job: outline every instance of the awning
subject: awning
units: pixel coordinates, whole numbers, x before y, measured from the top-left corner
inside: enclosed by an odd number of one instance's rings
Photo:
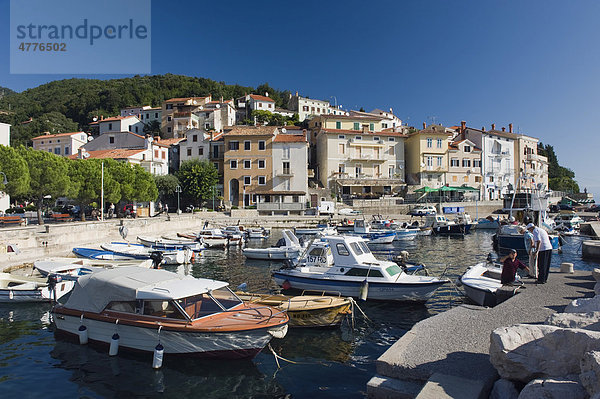
[[[416,190],[415,191],[415,192],[422,193],[436,192],[437,190],[438,189],[427,187],[429,186],[425,186]]]

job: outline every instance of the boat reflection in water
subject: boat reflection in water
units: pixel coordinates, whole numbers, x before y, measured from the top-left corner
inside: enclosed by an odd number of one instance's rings
[[[142,355],[138,353],[123,353],[116,357],[108,357],[106,352],[92,347],[84,346],[58,339],[49,356],[59,361],[54,367],[70,372],[69,380],[80,387],[77,391],[79,396],[104,397],[158,397],[164,395],[171,397],[219,398],[278,397],[284,396],[284,390],[275,380],[263,374],[251,360],[226,361],[222,360],[201,361],[197,359],[166,357],[162,370],[154,370],[150,367],[152,355]]]

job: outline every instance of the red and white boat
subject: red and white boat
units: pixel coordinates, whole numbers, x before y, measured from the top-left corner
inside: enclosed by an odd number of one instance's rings
[[[114,345],[111,341],[117,333],[119,347],[152,353],[159,342],[164,348],[164,354],[180,354],[219,358],[251,358],[260,352],[273,337],[282,338],[287,332],[289,318],[286,313],[271,307],[246,304],[231,291],[226,282],[184,276],[163,270],[146,269],[137,267],[122,267],[90,274],[79,278],[71,295],[64,305],[56,305],[54,310],[57,332],[78,336],[83,329],[89,341]]]

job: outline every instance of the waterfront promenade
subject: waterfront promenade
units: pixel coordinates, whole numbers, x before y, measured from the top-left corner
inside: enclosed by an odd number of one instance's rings
[[[460,398],[486,398],[498,376],[489,359],[490,335],[495,328],[522,323],[543,323],[550,314],[563,311],[564,307],[574,299],[594,296],[594,280],[590,271],[577,271],[573,274],[563,274],[552,268],[547,284],[538,285],[531,279],[519,294],[493,308],[485,308],[474,305],[462,305],[421,321],[402,337],[376,361],[377,374],[369,381],[367,389],[369,398],[433,398],[456,397],[452,392],[459,393]]]

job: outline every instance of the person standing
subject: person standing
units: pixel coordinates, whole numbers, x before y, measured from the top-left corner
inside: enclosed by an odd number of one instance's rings
[[[537,254],[534,250],[534,243],[533,234],[526,229],[521,228],[524,235],[524,242],[525,246],[529,259],[529,276],[537,279],[538,277],[537,258]]]
[[[534,250],[537,255],[538,265],[538,276],[537,283],[544,284],[547,282],[551,260],[552,250],[552,246],[547,232],[531,223],[527,224],[527,230],[533,234],[534,246]]]

